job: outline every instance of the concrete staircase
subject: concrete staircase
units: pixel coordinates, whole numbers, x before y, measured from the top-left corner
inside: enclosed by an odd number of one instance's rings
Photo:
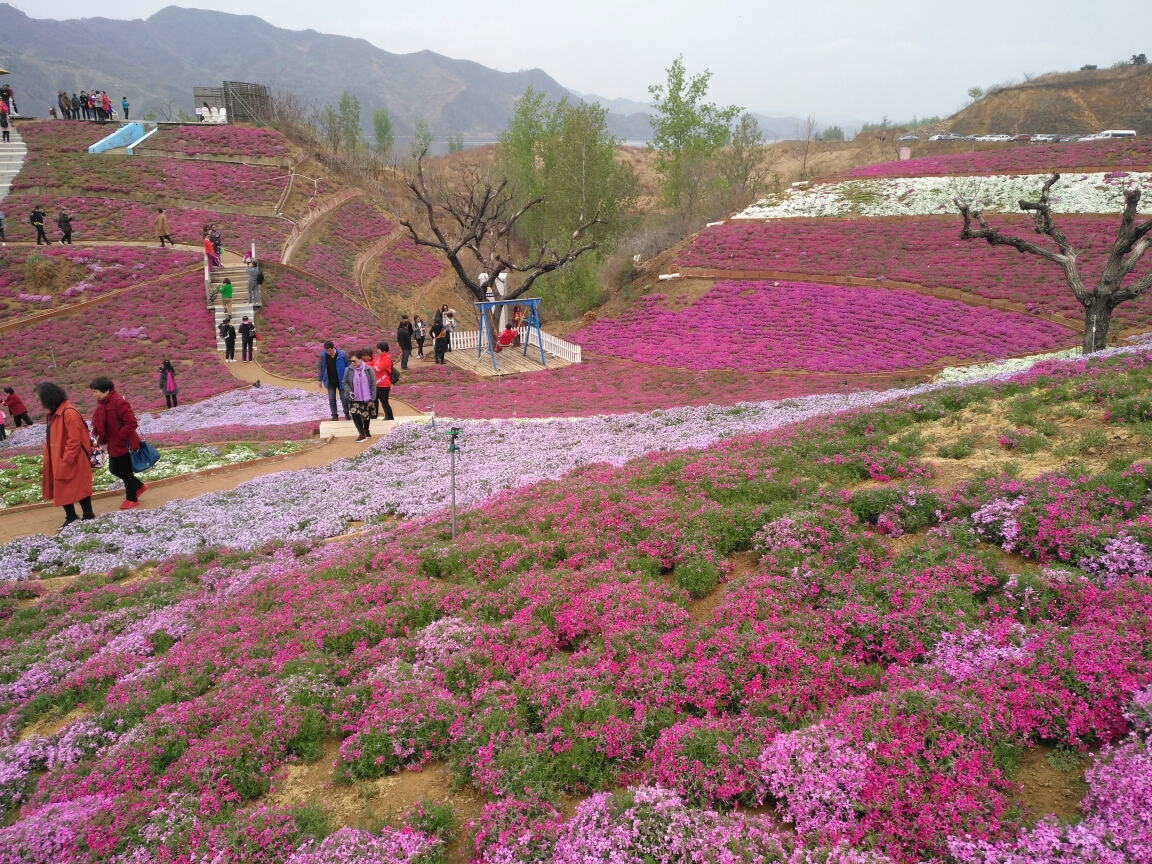
[[[12,181],[21,168],[27,151],[25,145],[16,129],[14,124],[10,124],[10,143],[0,143],[0,201],[9,194]]]
[[[213,292],[217,291],[227,277],[231,280],[233,287],[233,306],[231,316],[233,326],[239,329],[243,316],[247,315],[250,321],[255,321],[255,308],[249,301],[247,286],[247,269],[242,265],[226,265],[213,269],[210,279]],[[218,295],[212,308],[214,312],[214,324],[218,351],[225,351],[224,339],[219,336],[219,326],[227,315]],[[241,341],[238,333],[237,338],[237,359],[239,359]]]

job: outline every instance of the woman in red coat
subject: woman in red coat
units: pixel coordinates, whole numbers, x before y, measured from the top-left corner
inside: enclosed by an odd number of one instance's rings
[[[138,503],[138,495],[148,488],[135,476],[131,459],[131,451],[140,448],[140,440],[137,434],[137,420],[129,403],[115,390],[113,382],[104,376],[92,381],[89,386],[98,402],[92,420],[92,430],[99,444],[107,447],[109,473],[124,481],[126,497],[119,507],[124,510],[136,507]]]
[[[66,516],[64,527],[77,520],[75,504],[80,503],[84,519],[94,519],[91,498],[93,487],[90,454],[91,441],[89,430],[80,413],[67,399],[65,391],[55,383],[45,382],[36,387],[36,395],[47,412],[47,426],[42,471],[42,497],[64,508]]]

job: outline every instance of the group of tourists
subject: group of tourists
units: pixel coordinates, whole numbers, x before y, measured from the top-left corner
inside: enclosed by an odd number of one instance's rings
[[[231,323],[231,315],[226,315],[219,326],[218,331],[225,344],[225,352],[224,363],[236,363],[235,352],[235,346],[238,332],[240,336],[242,349],[242,361],[246,363],[253,361],[254,343],[258,338],[254,322],[250,321],[247,315],[242,316],[242,321],[238,328]],[[226,281],[221,291],[226,287],[229,292],[229,298],[226,302],[226,309],[231,310],[231,283]]]
[[[46,213],[40,204],[36,204],[29,215],[29,222],[36,231],[36,245],[52,245],[52,241],[45,232]],[[72,245],[72,215],[62,206],[55,221],[61,236],[59,242],[63,244]],[[0,213],[0,240],[4,240],[2,223],[4,214]]]
[[[79,94],[74,93],[70,96],[64,91],[58,91],[57,104],[49,109],[50,116],[68,120],[85,120],[104,123],[115,117],[111,100],[105,91],[94,90],[90,92],[81,90]],[[129,119],[129,103],[125,95],[121,100],[124,121]]]
[[[391,387],[401,379],[394,367],[390,354],[390,344],[385,341],[378,342],[374,349],[365,348],[346,353],[331,341],[326,341],[318,360],[317,378],[328,393],[331,420],[338,420],[337,397],[346,420],[352,420],[358,433],[357,442],[371,438],[370,425],[372,419],[394,420],[394,416],[389,401]]]
[[[222,240],[222,236],[216,225],[212,224],[203,226],[203,235],[202,242],[205,254],[208,260],[210,268],[220,267],[222,261],[223,247]]]

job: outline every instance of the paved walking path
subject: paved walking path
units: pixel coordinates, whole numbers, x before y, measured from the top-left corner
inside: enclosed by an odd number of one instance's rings
[[[14,125],[10,123],[10,142],[0,142],[0,201],[9,194],[12,181],[20,170],[27,152],[26,147]]]

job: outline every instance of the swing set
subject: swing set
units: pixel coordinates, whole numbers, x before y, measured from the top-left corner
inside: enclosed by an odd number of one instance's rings
[[[547,366],[546,358],[538,310],[542,298],[521,298],[514,300],[491,300],[474,303],[477,308],[480,324],[477,354],[478,359],[487,351],[490,357],[494,370],[499,371],[497,363],[497,340],[492,330],[492,320],[498,307],[513,306],[527,307],[527,312],[522,324],[527,330],[523,343],[522,356],[526,356],[532,341],[532,334],[535,329],[542,366]],[[506,346],[498,346],[502,350],[508,350]]]

